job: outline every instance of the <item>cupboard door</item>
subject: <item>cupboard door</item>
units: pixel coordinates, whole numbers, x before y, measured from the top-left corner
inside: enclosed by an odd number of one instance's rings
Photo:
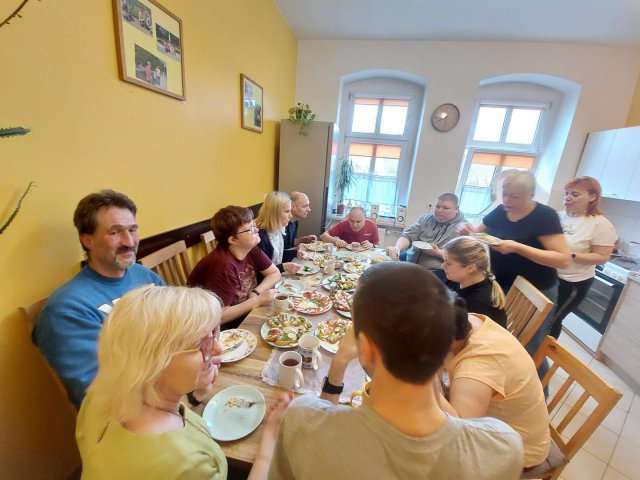
[[[632,177],[631,182],[626,195],[626,199],[633,201],[640,202],[640,160],[639,160]]]
[[[577,176],[590,176],[600,180],[602,176],[609,153],[617,130],[607,130],[609,131],[594,132],[589,134],[579,165]]]
[[[640,127],[631,127],[617,130],[610,149],[605,168],[600,179],[603,196],[614,198],[625,199],[631,185],[632,177],[637,165],[640,160]]]

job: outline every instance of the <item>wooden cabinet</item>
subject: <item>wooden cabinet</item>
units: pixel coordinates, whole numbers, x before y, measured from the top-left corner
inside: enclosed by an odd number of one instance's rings
[[[586,175],[591,176],[599,180],[602,187],[602,193],[604,197],[640,201],[639,187],[640,183],[640,126],[590,133],[578,169],[578,176]]]

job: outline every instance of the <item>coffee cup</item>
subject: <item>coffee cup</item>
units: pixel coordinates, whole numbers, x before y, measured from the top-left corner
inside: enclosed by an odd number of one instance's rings
[[[364,383],[362,390],[353,392],[351,396],[350,402],[351,406],[356,407],[364,404],[369,402],[370,398],[371,390],[371,380]]]
[[[298,352],[292,351],[281,354],[279,361],[279,372],[278,383],[280,387],[289,390],[293,390],[301,388],[304,386],[304,380],[301,369],[302,363],[302,357]]]
[[[289,295],[285,293],[279,293],[274,296],[274,308],[276,313],[284,312],[293,309],[293,306],[289,298]]]
[[[352,241],[351,246],[352,251],[357,251],[361,250],[361,246],[360,242],[353,242]]]
[[[298,342],[298,352],[302,358],[302,367],[315,370],[321,368],[323,360],[321,352],[319,351],[320,341],[315,335],[307,334],[302,336],[301,336]]]

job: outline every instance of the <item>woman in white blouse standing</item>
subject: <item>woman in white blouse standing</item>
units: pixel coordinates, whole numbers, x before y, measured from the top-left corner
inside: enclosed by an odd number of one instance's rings
[[[565,211],[558,213],[571,253],[572,260],[570,266],[564,269],[558,269],[559,282],[557,303],[550,335],[557,339],[561,333],[562,321],[585,297],[594,279],[596,265],[608,262],[618,235],[613,226],[603,215],[599,207],[601,196],[601,188],[599,182],[590,176],[576,177],[565,184],[564,203]]]

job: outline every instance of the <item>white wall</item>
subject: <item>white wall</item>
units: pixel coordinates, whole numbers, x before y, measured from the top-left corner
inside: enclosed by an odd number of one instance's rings
[[[310,104],[321,120],[336,121],[341,80],[343,76],[366,70],[388,70],[403,71],[423,79],[427,87],[425,120],[416,155],[414,178],[410,193],[407,219],[415,219],[440,192],[454,190],[480,82],[488,78],[516,74],[539,74],[559,77],[578,84],[582,89],[573,123],[562,155],[552,189],[550,203],[556,207],[564,181],[574,176],[587,132],[624,127],[640,68],[640,50],[591,46],[537,43],[471,42],[315,41],[300,40],[298,52],[296,99]],[[448,133],[435,132],[427,120],[436,106],[446,102],[456,103],[462,113],[459,125]]]

